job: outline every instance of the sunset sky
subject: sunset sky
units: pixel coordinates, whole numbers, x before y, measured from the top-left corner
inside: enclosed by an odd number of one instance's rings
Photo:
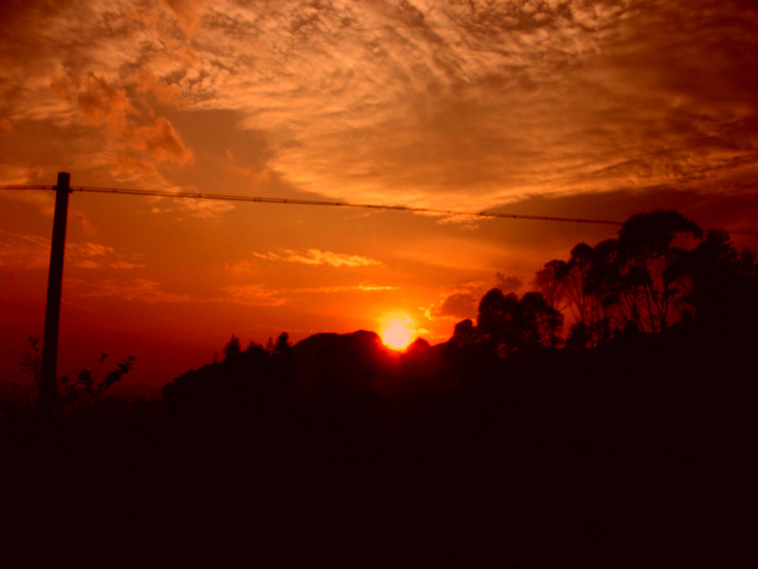
[[[660,208],[675,208],[702,226],[758,231],[758,6],[753,0],[507,0],[294,1],[190,0],[4,0],[0,5],[0,184],[54,184],[59,171],[71,172],[71,185],[342,201],[428,208],[624,220],[634,213]],[[432,343],[448,339],[457,320],[475,316],[478,299],[493,286],[522,293],[529,289],[536,270],[583,240],[592,245],[617,233],[613,226],[426,215],[403,212],[72,193],[70,202],[62,312],[59,375],[95,366],[101,353],[138,357],[130,381],[163,384],[184,371],[210,361],[234,332],[245,345],[287,331],[295,342],[317,332],[378,331],[396,318]],[[0,191],[0,379],[17,380],[19,355],[27,335],[42,337],[54,193],[47,191]],[[757,237],[734,235],[737,245],[758,248]]]

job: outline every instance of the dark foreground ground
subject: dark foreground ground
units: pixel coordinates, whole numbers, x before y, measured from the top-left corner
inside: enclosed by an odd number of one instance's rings
[[[176,500],[186,493],[232,501],[253,495],[262,509],[298,508],[316,499],[326,511],[359,516],[393,506],[397,513],[411,511],[462,527],[478,526],[486,540],[545,531],[569,540],[606,543],[618,533],[669,543],[683,543],[723,532],[740,534],[731,524],[749,508],[742,481],[754,453],[755,381],[749,342],[671,334],[665,339],[637,334],[595,349],[558,350],[538,348],[501,359],[458,351],[450,346],[417,346],[403,355],[387,352],[370,332],[343,336],[330,335],[284,353],[243,352],[177,378],[164,388],[162,399],[130,402],[107,396],[86,407],[70,407],[44,428],[33,410],[8,409],[2,420],[2,455],[6,480],[31,482],[77,501],[98,494],[111,500],[138,487],[147,501]]]

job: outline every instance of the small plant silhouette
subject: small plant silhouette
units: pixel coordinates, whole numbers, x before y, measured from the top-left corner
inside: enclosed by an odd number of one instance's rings
[[[75,380],[71,380],[66,376],[57,379],[58,401],[69,407],[86,407],[105,391],[119,381],[133,368],[135,356],[128,356],[116,364],[116,368],[106,373],[102,380],[98,381],[103,369],[103,365],[110,354],[102,353],[99,359],[97,368],[94,372],[85,368],[78,373]],[[19,353],[21,357],[19,364],[24,373],[31,376],[33,380],[33,394],[16,383],[16,387],[22,392],[27,405],[34,406],[39,392],[41,376],[41,353],[39,339],[33,336],[27,336],[28,346]]]
[[[70,382],[67,377],[59,378],[58,383],[60,396],[65,403],[87,405],[93,401],[107,389],[116,383],[132,369],[135,357],[129,356],[116,364],[116,369],[108,372],[101,381],[97,381],[105,361],[110,355],[103,352],[99,359],[99,366],[95,372],[83,368],[76,376],[76,381]]]

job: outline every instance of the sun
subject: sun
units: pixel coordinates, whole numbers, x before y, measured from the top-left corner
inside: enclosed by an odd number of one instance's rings
[[[413,325],[408,317],[404,318],[392,318],[384,321],[384,326],[380,335],[383,343],[390,348],[397,350],[405,349],[412,342],[413,331],[408,327]]]

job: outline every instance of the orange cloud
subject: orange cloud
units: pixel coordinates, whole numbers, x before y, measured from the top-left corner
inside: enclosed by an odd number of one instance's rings
[[[202,6],[201,0],[164,0],[172,11],[181,27],[186,33],[191,34],[194,30],[198,23]]]
[[[115,133],[121,133],[126,130],[128,122],[126,116],[127,112],[132,112],[132,106],[127,98],[125,90],[109,84],[105,79],[90,72],[87,77],[85,88],[76,98],[77,105],[82,115],[90,121],[96,124],[102,124]]]
[[[238,113],[240,127],[262,133],[270,153],[264,180],[280,176],[298,188],[332,198],[469,210],[501,206],[531,196],[650,188],[670,183],[713,192],[758,175],[757,168],[746,163],[758,149],[756,93],[754,14],[739,0],[694,0],[686,12],[671,2],[639,3],[627,0],[518,2],[488,2],[316,3],[301,0],[243,3],[219,2],[211,6],[197,0],[169,0],[137,6],[123,0],[106,4],[84,2],[19,11],[0,30],[0,61],[8,84],[2,92],[10,120],[49,120],[68,125],[76,121],[73,112],[121,141],[134,158],[189,167],[196,153],[184,143],[175,119],[159,115],[160,105],[179,105],[193,111],[223,110]],[[114,32],[100,42],[102,32],[94,23],[108,20]],[[22,55],[13,47],[21,35],[30,49]],[[12,65],[11,52],[24,61],[22,74]],[[144,181],[169,185],[159,174]]]
[[[0,135],[6,135],[10,134],[13,130],[13,126],[9,119],[5,118],[0,118]]]
[[[266,260],[306,264],[307,265],[320,265],[334,267],[355,267],[378,266],[382,264],[380,261],[366,257],[355,255],[337,253],[329,251],[322,251],[318,249],[309,249],[302,253],[288,249],[284,249],[277,253],[271,252],[263,254],[261,253],[253,253],[254,257]]]
[[[241,261],[227,262],[224,266],[225,270],[234,275],[249,274],[255,272],[255,266],[253,262],[248,260],[239,260]]]
[[[135,77],[137,93],[152,94],[159,103],[179,107],[184,106],[187,101],[186,97],[178,85],[170,83],[164,78],[159,77],[154,73],[150,71],[142,71]]]
[[[441,302],[434,304],[424,312],[428,318],[443,318],[455,320],[467,318],[472,318],[476,316],[479,303],[483,295],[490,289],[494,287],[506,292],[517,291],[523,286],[523,280],[515,276],[507,277],[498,271],[491,281],[473,281],[465,284],[451,293],[443,294]]]
[[[0,267],[30,270],[48,267],[50,254],[50,239],[35,235],[22,235],[0,232]],[[65,251],[66,265],[81,269],[94,269],[105,268],[125,270],[145,267],[144,265],[130,261],[119,259],[120,255],[111,247],[102,244],[90,242],[67,242]]]
[[[14,235],[0,230],[0,267],[15,269],[35,269],[46,268],[49,263],[50,240],[36,235]]]
[[[149,124],[141,126],[132,125],[128,132],[130,144],[136,149],[146,151],[158,161],[170,161],[180,164],[190,163],[195,159],[192,151],[186,147],[172,125],[166,118],[150,116]]]
[[[290,292],[295,293],[307,293],[328,294],[332,294],[357,291],[358,292],[377,292],[393,290],[397,290],[400,288],[396,286],[380,285],[372,285],[362,284],[360,285],[342,285],[295,289]]]
[[[124,88],[117,87],[109,83],[102,77],[89,72],[84,90],[78,94],[76,101],[80,112],[87,121],[104,127],[109,134],[122,140],[133,150],[146,153],[158,162],[169,161],[181,164],[191,163],[194,159],[192,151],[186,147],[174,128],[166,118],[157,116],[154,112],[137,107],[131,103]]]
[[[230,285],[222,288],[222,291],[229,296],[224,300],[239,304],[257,306],[280,306],[287,301],[280,296],[280,292],[269,288],[257,285]]]
[[[131,279],[127,280],[121,279],[107,279],[99,281],[86,281],[70,279],[70,284],[77,284],[74,288],[76,298],[107,298],[114,297],[124,301],[140,301],[150,304],[166,302],[194,302],[189,295],[170,292],[164,290],[160,282],[148,279]]]
[[[73,210],[71,214],[72,219],[76,221],[83,230],[85,234],[89,235],[93,235],[97,232],[95,228],[92,224],[89,219],[84,212]]]

